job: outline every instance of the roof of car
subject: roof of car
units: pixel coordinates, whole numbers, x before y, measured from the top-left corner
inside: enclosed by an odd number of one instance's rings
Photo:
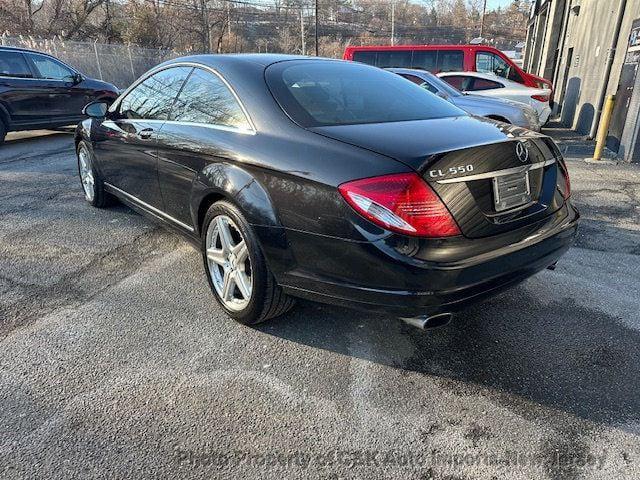
[[[181,57],[166,62],[166,64],[184,62],[193,62],[202,64],[207,66],[214,67],[223,64],[237,64],[241,63],[257,65],[265,67],[275,63],[286,61],[299,60],[321,60],[342,61],[340,60],[332,59],[321,57],[302,56],[300,55],[247,53],[248,54],[204,54]]]
[[[38,50],[30,49],[22,47],[6,46],[0,46],[0,50],[7,50],[24,52],[35,53],[51,56],[48,53],[39,51]]]

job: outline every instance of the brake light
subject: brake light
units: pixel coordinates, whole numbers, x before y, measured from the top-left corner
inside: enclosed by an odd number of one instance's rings
[[[538,101],[546,103],[547,102],[549,102],[549,96],[547,95],[532,95],[531,98]]]
[[[377,225],[389,230],[409,235],[435,238],[460,235],[460,231],[449,211],[434,191],[415,173],[403,173],[363,179],[345,183],[338,187],[341,194],[349,204],[353,208],[361,215]]]

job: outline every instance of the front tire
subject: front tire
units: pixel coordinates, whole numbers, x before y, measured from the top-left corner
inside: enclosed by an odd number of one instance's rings
[[[294,300],[283,293],[268,267],[253,231],[238,208],[227,201],[220,201],[213,204],[207,212],[203,225],[202,250],[205,269],[210,286],[218,302],[228,315],[242,324],[253,325],[286,313],[294,304]]]
[[[78,171],[85,198],[92,206],[99,208],[107,207],[113,203],[113,198],[109,193],[105,191],[103,181],[95,167],[94,157],[92,152],[85,140],[79,142],[77,147]]]

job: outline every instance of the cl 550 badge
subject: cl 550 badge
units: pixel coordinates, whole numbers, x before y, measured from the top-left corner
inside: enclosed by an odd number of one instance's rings
[[[459,166],[455,167],[451,167],[443,171],[442,169],[437,169],[429,171],[429,178],[440,178],[449,175],[458,175],[471,172],[474,170],[474,166],[470,164],[468,165]]]

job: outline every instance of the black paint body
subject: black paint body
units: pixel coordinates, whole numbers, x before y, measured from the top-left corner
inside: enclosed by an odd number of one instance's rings
[[[30,59],[32,55],[54,58],[43,53],[22,49],[7,47],[0,47],[0,53],[5,52],[18,53],[30,70],[31,78],[21,78],[4,74],[0,75],[0,118],[7,131],[16,131],[52,128],[76,124],[87,116],[82,115],[82,110],[87,103],[97,100],[112,101],[118,97],[118,89],[112,84],[80,75],[72,67],[64,65],[78,75],[77,79],[59,80],[40,78],[38,70]]]
[[[515,142],[528,138],[531,154],[529,164],[561,157],[553,142],[543,135],[483,119],[466,116],[409,122],[306,128],[296,125],[280,107],[265,84],[265,71],[278,62],[328,61],[273,55],[189,56],[163,64],[198,64],[216,70],[238,94],[256,130],[253,136],[204,126],[117,119],[117,113],[109,114],[106,120],[90,119],[79,125],[76,138],[89,140],[102,178],[117,189],[106,188],[133,207],[166,223],[199,245],[203,216],[211,202],[225,198],[238,205],[255,231],[269,265],[280,285],[291,295],[340,305],[410,316],[454,310],[518,282],[556,262],[571,245],[577,229],[578,212],[558,190],[558,163],[532,173],[531,184],[536,202],[525,210],[505,216],[491,216],[491,180],[440,185],[430,180],[428,171],[439,169],[446,173],[451,165],[473,164],[475,174],[523,165],[514,154]],[[422,175],[446,203],[464,235],[443,239],[422,239],[391,233],[362,218],[343,200],[336,187],[349,180],[414,171]],[[154,129],[150,139],[140,139],[135,133],[148,128]],[[122,189],[147,205],[121,194]]]

